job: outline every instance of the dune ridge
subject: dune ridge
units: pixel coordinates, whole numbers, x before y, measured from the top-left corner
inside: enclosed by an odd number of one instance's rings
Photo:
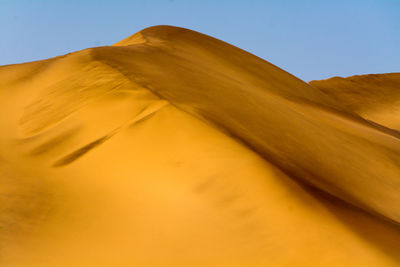
[[[335,77],[326,80],[316,81],[310,81],[311,85],[330,95],[331,97],[336,99],[345,105],[348,113],[356,114],[366,119],[395,130],[400,130],[398,103],[400,98],[398,89],[400,86],[400,73],[388,73],[384,74],[357,75],[345,78]]]
[[[143,30],[111,46],[92,48],[47,60],[0,67],[0,204],[0,257],[11,266],[86,266],[100,263],[104,266],[180,266],[203,266],[212,262],[218,266],[312,265],[321,266],[354,264],[361,266],[396,266],[400,261],[400,228],[400,144],[396,110],[398,74],[373,75],[304,82],[283,70],[245,51],[206,35],[174,26],[155,26]]]
[[[342,110],[342,105],[327,97],[323,91],[315,90],[295,77],[264,61],[227,44],[191,31],[175,28],[161,26],[144,30],[140,33],[149,45],[136,47],[127,40],[124,48],[101,48],[92,51],[94,58],[120,71],[123,75],[193,115],[210,121],[247,144],[286,171],[338,197],[391,219],[400,223],[400,193],[398,189],[400,185],[400,170],[397,163],[400,144],[397,139],[380,135],[379,139],[388,139],[383,141],[387,145],[381,146],[377,143],[370,146],[363,141],[352,139],[355,134],[370,142],[376,142],[368,134],[352,129],[356,127],[366,127],[352,122],[348,124],[348,128],[333,124],[328,125],[320,120],[329,115],[329,111],[318,110],[318,117],[311,113],[320,106],[309,107],[307,103],[322,103],[326,107]],[[287,116],[279,119],[271,117],[271,113],[281,110],[280,106],[284,107]],[[318,151],[312,152],[299,147],[318,141]],[[351,172],[355,165],[365,166],[368,170],[366,175]],[[218,76],[207,79],[207,84],[201,84],[202,77],[212,76],[208,73],[224,73],[230,77]],[[348,152],[347,156],[341,155],[342,151],[332,150],[332,142],[343,147]],[[391,154],[386,162],[389,166],[380,166],[376,163],[386,154]],[[336,130],[337,134],[329,143],[322,135]],[[338,169],[330,157],[331,154],[335,159],[347,157],[341,161],[342,168]],[[309,128],[312,138],[293,129],[300,129],[304,127]],[[153,67],[139,69],[136,65],[148,64],[153,61]],[[370,150],[365,158],[359,152],[364,148]],[[211,83],[216,86],[218,91],[206,90]],[[222,52],[228,50],[232,57],[224,57]],[[294,125],[282,126],[281,119]],[[307,154],[307,160],[299,159],[300,154]],[[290,136],[286,139],[280,138],[282,132]],[[236,108],[232,103],[241,103],[241,109]],[[323,153],[330,158],[325,162],[322,157]],[[187,70],[182,69],[182,61],[186,63]],[[130,57],[134,57],[135,61],[124,61]],[[316,171],[316,164],[321,165],[321,169]],[[352,143],[348,146],[344,144],[344,140]],[[299,125],[298,120],[303,120],[304,125]],[[378,193],[376,188],[386,188]],[[395,203],[389,208],[386,203]],[[229,68],[220,64],[222,60]],[[207,67],[203,62],[207,58]],[[385,172],[385,179],[380,178]],[[322,130],[323,125],[328,128]],[[230,99],[224,102],[225,97]],[[318,127],[313,126],[318,122]]]

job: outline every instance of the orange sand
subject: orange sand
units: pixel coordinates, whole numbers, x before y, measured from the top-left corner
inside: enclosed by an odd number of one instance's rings
[[[399,74],[337,78],[306,83],[262,59],[221,41],[189,30],[168,26],[159,26],[146,29],[109,47],[92,48],[47,60],[0,67],[0,266],[36,267],[69,266],[400,266],[400,134],[400,119],[397,107]]]

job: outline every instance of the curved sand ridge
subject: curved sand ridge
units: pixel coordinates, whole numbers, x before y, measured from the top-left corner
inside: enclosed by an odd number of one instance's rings
[[[392,129],[400,130],[400,111],[399,107],[400,97],[400,73],[389,73],[383,74],[358,75],[346,78],[336,77],[319,81],[312,81],[309,83],[343,104],[348,113],[358,114],[364,118],[375,122]]]
[[[400,175],[399,156],[400,140],[389,133],[373,129],[370,124],[336,113],[315,104],[321,103],[325,106],[342,109],[339,104],[334,102],[324,94],[278,68],[262,60],[228,44],[192,31],[169,27],[156,27],[144,30],[140,33],[146,41],[145,45],[130,45],[129,39],[118,43],[128,45],[122,48],[108,48],[93,50],[94,58],[118,70],[129,79],[167,100],[183,110],[213,123],[244,142],[287,172],[339,197],[396,221],[400,223]],[[150,67],[143,68],[145,64]]]
[[[333,265],[394,266],[399,265],[400,233],[398,226],[376,217],[400,222],[400,200],[399,141],[397,132],[369,121],[371,117],[349,108],[346,96],[333,93],[338,86],[311,86],[271,64],[244,51],[208,36],[185,29],[167,26],[158,26],[146,29],[110,47],[94,48],[43,61],[0,67],[0,104],[2,108],[0,120],[0,259],[10,266],[202,266],[206,265],[229,266]],[[364,211],[354,208],[346,203],[361,207]]]

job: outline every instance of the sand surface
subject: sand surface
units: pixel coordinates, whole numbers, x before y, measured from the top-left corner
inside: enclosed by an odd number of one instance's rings
[[[400,130],[400,73],[388,73],[386,74],[380,74],[360,75],[344,78],[340,77],[336,77],[325,80],[315,81],[311,81],[310,84],[340,102],[344,105],[348,113],[356,114],[366,119],[377,123],[392,129]]]
[[[399,83],[399,74],[370,75],[331,79],[306,83],[270,63],[217,39],[185,29],[168,26],[158,26],[145,29],[112,46],[87,49],[47,60],[0,67],[0,266],[20,267],[83,266],[400,266],[400,143]]]

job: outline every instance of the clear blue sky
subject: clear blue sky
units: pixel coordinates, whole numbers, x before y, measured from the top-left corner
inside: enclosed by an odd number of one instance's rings
[[[400,72],[400,0],[267,0],[261,1],[209,0],[172,0],[146,1],[58,0],[49,1],[43,0],[0,0],[0,65],[18,63],[48,58],[89,47],[110,45],[146,27],[163,24],[179,26],[199,31],[226,41],[267,60],[304,80],[322,79],[334,76],[346,76],[371,73]]]

